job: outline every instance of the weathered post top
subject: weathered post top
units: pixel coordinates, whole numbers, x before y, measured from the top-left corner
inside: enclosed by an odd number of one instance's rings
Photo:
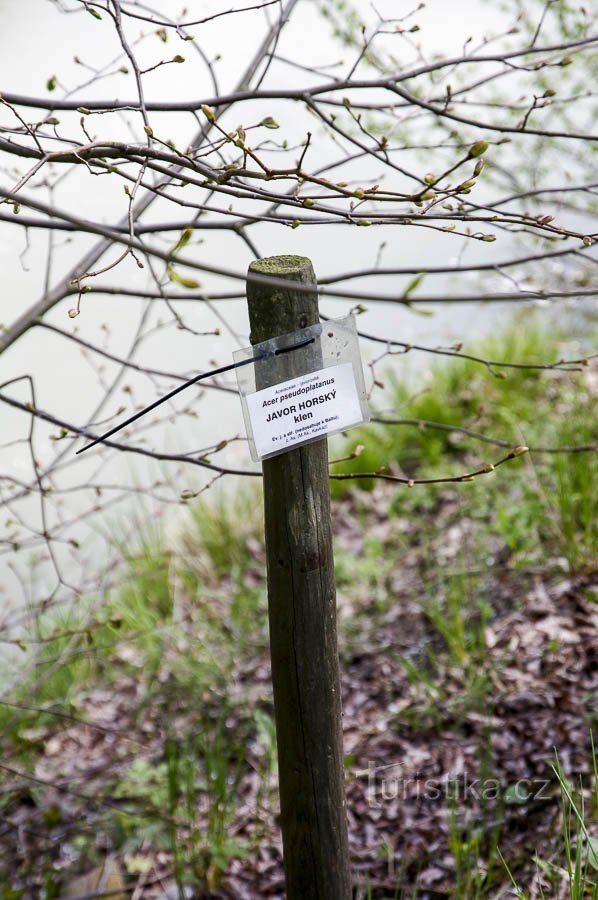
[[[277,334],[282,334],[306,327],[319,321],[317,294],[317,283],[311,261],[305,257],[290,255],[282,255],[256,260],[250,264],[247,279],[247,294],[250,311],[251,333],[251,344],[259,343]],[[288,286],[283,287],[252,279],[252,274],[285,279]],[[301,290],[293,291],[292,282],[297,282],[314,289],[309,291]]]
[[[311,261],[306,257],[295,255],[276,255],[278,256],[267,257],[254,261],[249,265],[249,270],[265,274],[277,275],[281,273],[290,278],[294,272],[302,272],[308,268],[313,274],[313,269]]]

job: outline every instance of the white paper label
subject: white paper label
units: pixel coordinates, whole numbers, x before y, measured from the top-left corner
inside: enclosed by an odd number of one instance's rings
[[[322,369],[247,395],[246,400],[252,426],[254,442],[258,456],[262,457],[299,443],[325,435],[362,422],[363,417],[351,362]]]

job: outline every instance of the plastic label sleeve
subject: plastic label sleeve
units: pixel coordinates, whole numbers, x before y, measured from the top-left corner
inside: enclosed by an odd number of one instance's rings
[[[244,420],[252,459],[256,462],[349,429],[370,420],[354,315],[342,318],[326,321],[235,351],[234,358],[239,367],[236,372]]]

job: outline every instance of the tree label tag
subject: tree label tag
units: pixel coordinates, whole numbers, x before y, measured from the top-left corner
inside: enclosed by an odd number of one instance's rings
[[[253,359],[255,364],[236,369],[246,427],[252,458],[257,461],[326,437],[368,421],[369,415],[354,315],[312,326],[235,352],[235,361]]]
[[[330,433],[356,425],[363,421],[358,393],[351,363],[343,363],[300,378],[287,381],[277,386],[258,391],[248,396],[247,403],[257,456],[262,458],[308,440],[323,437]]]

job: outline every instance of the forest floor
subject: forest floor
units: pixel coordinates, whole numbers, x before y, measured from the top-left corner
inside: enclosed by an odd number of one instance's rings
[[[469,483],[409,487],[371,480],[368,487],[332,482],[348,819],[355,898],[594,897],[598,878],[598,782],[592,736],[598,699],[595,454],[530,452]],[[139,547],[129,550],[120,589],[70,611],[38,619],[36,663],[5,698],[0,713],[0,896],[3,900],[64,897],[201,898],[252,900],[285,896],[278,816],[276,747],[268,651],[264,551],[258,492],[242,491],[188,504],[188,517],[174,541],[147,530]],[[596,372],[516,373],[509,386],[465,368],[459,377],[437,370],[427,392],[395,395],[396,407],[413,420],[454,423],[519,444],[554,446],[588,445],[592,438]],[[462,432],[421,427],[358,433],[347,447],[367,446],[358,459],[335,466],[331,471],[373,470],[381,464],[414,478],[423,458],[427,477],[480,465],[479,452]],[[496,461],[506,451],[492,446],[483,458]]]

